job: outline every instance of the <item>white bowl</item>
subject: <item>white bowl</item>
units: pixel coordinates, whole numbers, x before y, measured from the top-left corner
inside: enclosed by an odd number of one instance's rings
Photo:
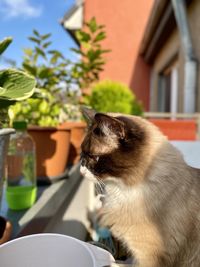
[[[26,236],[12,240],[0,246],[0,266],[5,267],[73,267],[101,267],[106,265],[110,265],[115,260],[110,253],[102,249],[87,243],[71,237],[63,235],[57,234],[37,234],[35,235]]]

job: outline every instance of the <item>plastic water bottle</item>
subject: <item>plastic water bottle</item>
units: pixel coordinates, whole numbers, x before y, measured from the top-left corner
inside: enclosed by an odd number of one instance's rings
[[[15,128],[16,132],[15,134],[11,135],[10,140],[8,152],[7,163],[7,169],[6,192],[6,198],[9,208],[14,210],[18,210],[25,209],[31,207],[34,203],[36,199],[37,188],[36,185],[36,162],[35,145],[33,140],[27,132],[27,126],[26,122],[22,121],[17,121],[13,123],[13,127]]]

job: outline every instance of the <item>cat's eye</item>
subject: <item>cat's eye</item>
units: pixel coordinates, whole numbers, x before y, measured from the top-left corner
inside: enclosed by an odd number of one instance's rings
[[[102,135],[102,132],[100,128],[98,127],[96,127],[93,131],[94,134],[98,136]]]

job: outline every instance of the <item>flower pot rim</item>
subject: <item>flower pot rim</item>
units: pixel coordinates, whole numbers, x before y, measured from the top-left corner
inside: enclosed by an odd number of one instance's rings
[[[71,130],[71,127],[70,127],[66,125],[61,125],[53,127],[54,126],[38,126],[30,125],[32,126],[28,126],[28,130],[39,131],[55,131],[60,130],[62,131]]]
[[[87,123],[84,121],[67,121],[63,123],[62,126],[73,128],[82,128],[87,126]]]

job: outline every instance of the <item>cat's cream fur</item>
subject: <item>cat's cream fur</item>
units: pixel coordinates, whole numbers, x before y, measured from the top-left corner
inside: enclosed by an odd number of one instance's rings
[[[104,225],[109,226],[113,234],[120,240],[124,242],[135,259],[138,267],[196,267],[200,266],[200,174],[199,170],[190,167],[185,163],[181,153],[168,142],[165,136],[153,125],[144,119],[138,117],[128,116],[132,121],[140,127],[145,134],[145,141],[138,157],[138,161],[134,157],[133,165],[127,177],[123,178],[108,176],[103,180],[106,186],[106,194],[102,222]],[[96,177],[86,168],[82,167],[82,171],[86,176]],[[121,155],[121,161],[127,155]],[[112,150],[116,150],[116,143]]]

